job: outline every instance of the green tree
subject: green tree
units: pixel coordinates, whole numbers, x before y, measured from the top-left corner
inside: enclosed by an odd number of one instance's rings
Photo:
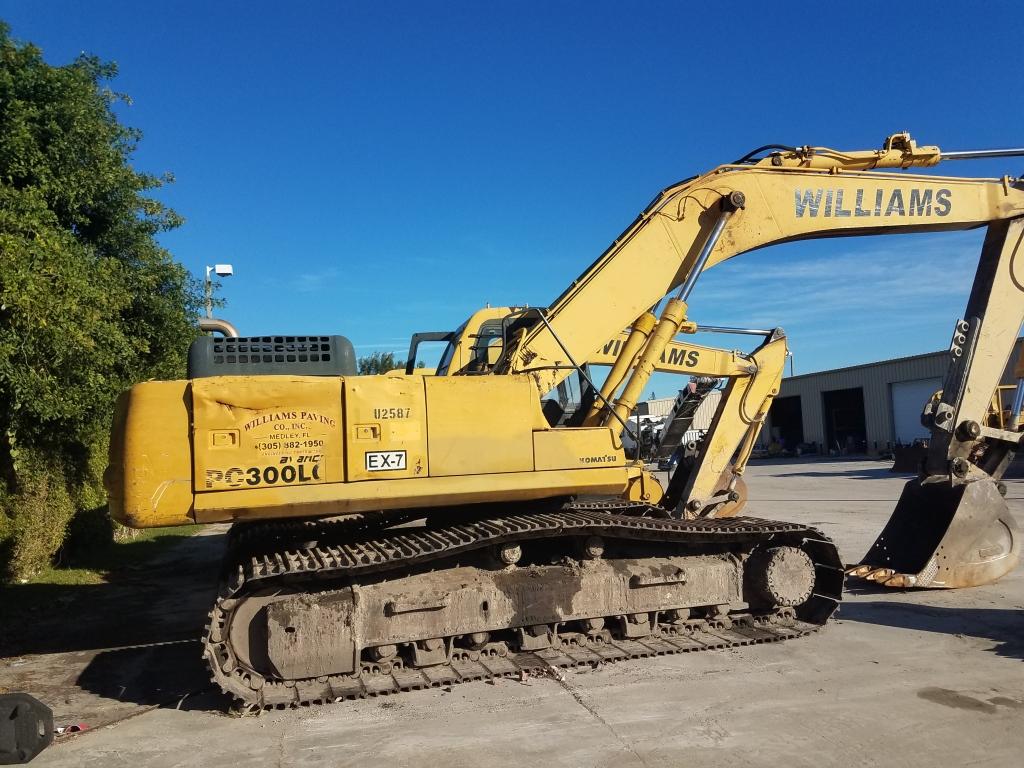
[[[383,353],[374,351],[371,355],[358,358],[358,371],[360,375],[365,375],[382,374],[395,369],[400,368],[404,369],[407,363],[403,360],[396,361],[394,354],[391,352]]]
[[[181,225],[180,216],[145,194],[172,180],[135,171],[129,160],[141,133],[118,122],[113,106],[128,99],[106,86],[116,74],[116,66],[85,54],[67,66],[48,66],[37,47],[12,40],[8,26],[0,20],[0,569],[21,578],[45,566],[64,543],[71,518],[100,521],[104,497],[100,483],[113,404],[118,394],[137,380],[182,376],[187,345],[196,334],[195,322],[202,300],[199,284],[158,244],[157,234]]]

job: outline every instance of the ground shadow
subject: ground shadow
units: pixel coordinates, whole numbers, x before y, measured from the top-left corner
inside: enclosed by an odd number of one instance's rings
[[[155,707],[227,711],[229,700],[211,684],[199,642],[215,595],[225,536],[213,532],[154,544],[145,540],[118,546],[140,548],[130,553],[129,566],[111,573],[103,584],[38,584],[14,585],[0,589],[0,657],[26,656],[5,668],[5,686],[23,682],[40,688],[39,694],[66,702],[62,706],[101,722],[108,716],[118,719],[133,713],[131,708],[117,707],[113,702]]]
[[[904,628],[951,635],[963,635],[988,639],[996,644],[992,651],[1000,656],[1024,660],[1024,609],[1014,608],[983,609],[979,608],[950,608],[885,601],[870,601],[866,602],[843,602],[839,616],[841,620]],[[857,591],[863,593],[869,592],[865,589]]]
[[[788,467],[821,464],[863,464],[867,462],[877,463],[879,466],[888,468],[892,466],[892,459],[883,459],[865,454],[861,454],[857,456],[819,456],[815,454],[806,454],[802,456],[778,456],[766,459],[751,459],[751,465],[759,467]]]
[[[211,683],[209,671],[201,655],[201,644],[191,640],[143,647],[115,649],[98,653],[78,676],[76,683],[83,690],[107,699],[147,706],[165,707],[186,710],[216,711],[227,712],[230,706],[230,699]]]
[[[131,567],[110,574],[107,581],[99,584],[25,584],[0,587],[0,657],[80,651],[199,638],[215,593],[218,569],[224,543],[222,534],[181,538],[170,545],[165,541],[158,547],[150,541],[133,542],[118,546],[140,549],[133,554]],[[147,562],[148,551],[161,553]]]
[[[836,477],[844,477],[852,479],[863,479],[872,480],[884,478],[895,478],[902,477],[911,478],[917,474],[913,472],[893,472],[888,465],[870,468],[859,467],[846,470],[790,472],[776,474],[780,477],[825,477],[829,478]]]
[[[870,460],[868,456],[846,457],[830,457],[811,454],[801,456],[780,456],[764,458],[750,458],[750,466],[794,466],[820,464],[824,463],[859,462]]]

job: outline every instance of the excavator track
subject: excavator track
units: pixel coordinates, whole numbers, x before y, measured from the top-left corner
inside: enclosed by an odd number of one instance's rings
[[[250,524],[230,539],[219,595],[211,612],[203,649],[214,681],[246,711],[352,699],[627,659],[775,642],[807,635],[822,627],[840,604],[843,576],[842,564],[833,543],[812,527],[745,517],[686,521],[647,516],[664,513],[657,508],[625,502],[574,503],[518,514],[495,512],[450,523],[421,527],[375,528],[371,519],[356,522]],[[630,614],[619,608],[604,615],[570,603],[589,599],[621,582],[628,597],[701,588],[702,578],[713,586],[721,573],[743,582],[743,595],[765,589],[772,577],[806,561],[809,582],[799,604],[781,597],[781,604],[756,606],[744,600],[713,597],[709,606],[668,608],[672,601]],[[441,631],[423,636],[420,626],[440,626],[475,577],[482,595],[496,594],[489,612],[507,593],[516,610],[515,617],[488,631]],[[567,582],[582,594],[565,597],[566,620],[545,621],[521,606],[538,593],[554,593]],[[357,639],[393,622],[418,628],[398,641],[364,647]],[[509,561],[525,552],[543,552],[542,558],[520,567]],[[380,526],[391,526],[424,516],[422,512],[385,518]],[[760,566],[767,553],[777,553],[771,566]],[[374,590],[390,590],[390,597],[375,597]]]

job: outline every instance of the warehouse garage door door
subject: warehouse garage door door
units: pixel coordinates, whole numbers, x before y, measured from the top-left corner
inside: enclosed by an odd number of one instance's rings
[[[891,395],[894,431],[895,443],[910,444],[916,439],[929,437],[929,431],[920,424],[920,415],[925,404],[934,392],[942,387],[941,378],[931,378],[891,383]]]
[[[861,387],[826,391],[822,392],[823,412],[826,430],[827,445],[829,450],[837,449],[842,455],[866,452],[866,424],[863,391]]]
[[[772,436],[780,440],[784,448],[792,450],[804,441],[801,401],[800,396],[788,396],[774,399],[770,407],[770,419],[772,430]]]

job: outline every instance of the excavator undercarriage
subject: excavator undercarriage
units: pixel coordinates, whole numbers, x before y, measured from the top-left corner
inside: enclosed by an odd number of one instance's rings
[[[714,649],[797,638],[822,626],[838,607],[844,575],[836,548],[821,532],[799,525],[748,518],[684,521],[649,516],[661,511],[642,503],[568,503],[523,509],[497,505],[487,510],[452,510],[443,524],[430,519],[416,526],[376,528],[366,520],[284,524],[251,524],[232,537],[222,584],[205,641],[205,653],[216,682],[246,707],[260,708],[370,696],[412,689],[646,656]],[[415,513],[388,518],[393,524]]]

